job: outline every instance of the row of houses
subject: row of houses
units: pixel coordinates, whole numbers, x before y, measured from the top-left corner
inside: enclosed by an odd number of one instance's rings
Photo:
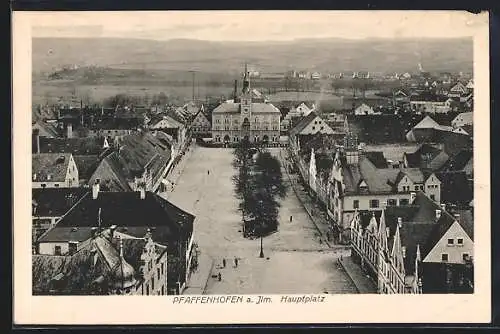
[[[120,113],[87,111],[83,109],[72,110],[53,120],[40,120],[33,124],[32,149],[32,241],[33,295],[65,294],[75,295],[129,294],[152,295],[181,294],[196,261],[197,250],[193,233],[194,216],[171,203],[160,195],[172,186],[168,174],[183,156],[192,139],[187,126],[196,113],[186,105],[181,110],[160,110],[133,117],[135,123],[123,122],[123,129],[101,127],[106,116],[120,123],[124,119]]]
[[[342,135],[336,134],[328,127],[317,125],[326,124],[326,120],[313,113],[313,116],[305,117],[290,131],[289,142],[290,152],[299,173],[311,195],[325,210],[330,221],[332,232],[339,242],[352,245],[354,257],[377,282],[380,293],[427,293],[439,291],[470,291],[471,283],[469,268],[473,254],[472,214],[473,210],[473,161],[471,141],[455,142],[450,146],[437,141],[388,145],[364,145],[358,142],[358,137],[347,129]],[[456,248],[446,245],[454,237],[453,245],[461,245]],[[457,119],[457,125],[463,120]]]

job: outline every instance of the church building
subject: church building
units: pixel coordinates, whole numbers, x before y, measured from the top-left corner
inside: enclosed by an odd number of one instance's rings
[[[238,97],[235,91],[234,99],[223,102],[213,110],[212,117],[212,137],[215,143],[236,143],[243,139],[247,139],[253,143],[279,143],[280,133],[280,118],[281,114],[278,108],[267,102],[265,98],[256,90],[250,88],[250,77],[246,64],[242,91]]]

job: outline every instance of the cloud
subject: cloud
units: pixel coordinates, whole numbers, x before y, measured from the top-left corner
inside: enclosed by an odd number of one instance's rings
[[[187,38],[228,41],[290,40],[299,38],[332,37],[356,39],[374,37],[386,38],[403,37],[448,37],[471,36],[484,18],[467,12],[449,11],[405,11],[356,11],[352,12],[342,11],[259,11],[234,12],[226,11],[194,12],[187,11],[183,12],[102,12],[98,13],[72,12],[51,13],[50,19],[46,18],[45,22],[57,22],[58,27],[42,25],[42,30],[33,31],[37,35],[88,37],[98,36],[113,37],[142,38],[161,40],[179,38]]]

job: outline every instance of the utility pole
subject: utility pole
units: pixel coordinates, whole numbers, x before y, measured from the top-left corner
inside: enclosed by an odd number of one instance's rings
[[[188,71],[192,73],[192,99],[194,102],[195,98],[195,71],[191,70],[192,71]]]

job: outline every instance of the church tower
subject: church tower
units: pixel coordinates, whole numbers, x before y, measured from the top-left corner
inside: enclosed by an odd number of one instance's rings
[[[252,98],[250,88],[250,81],[248,68],[245,62],[245,71],[244,75],[242,93],[240,97],[240,105],[241,121],[243,133],[243,136],[250,136],[250,124],[252,113],[251,115],[252,109]]]

